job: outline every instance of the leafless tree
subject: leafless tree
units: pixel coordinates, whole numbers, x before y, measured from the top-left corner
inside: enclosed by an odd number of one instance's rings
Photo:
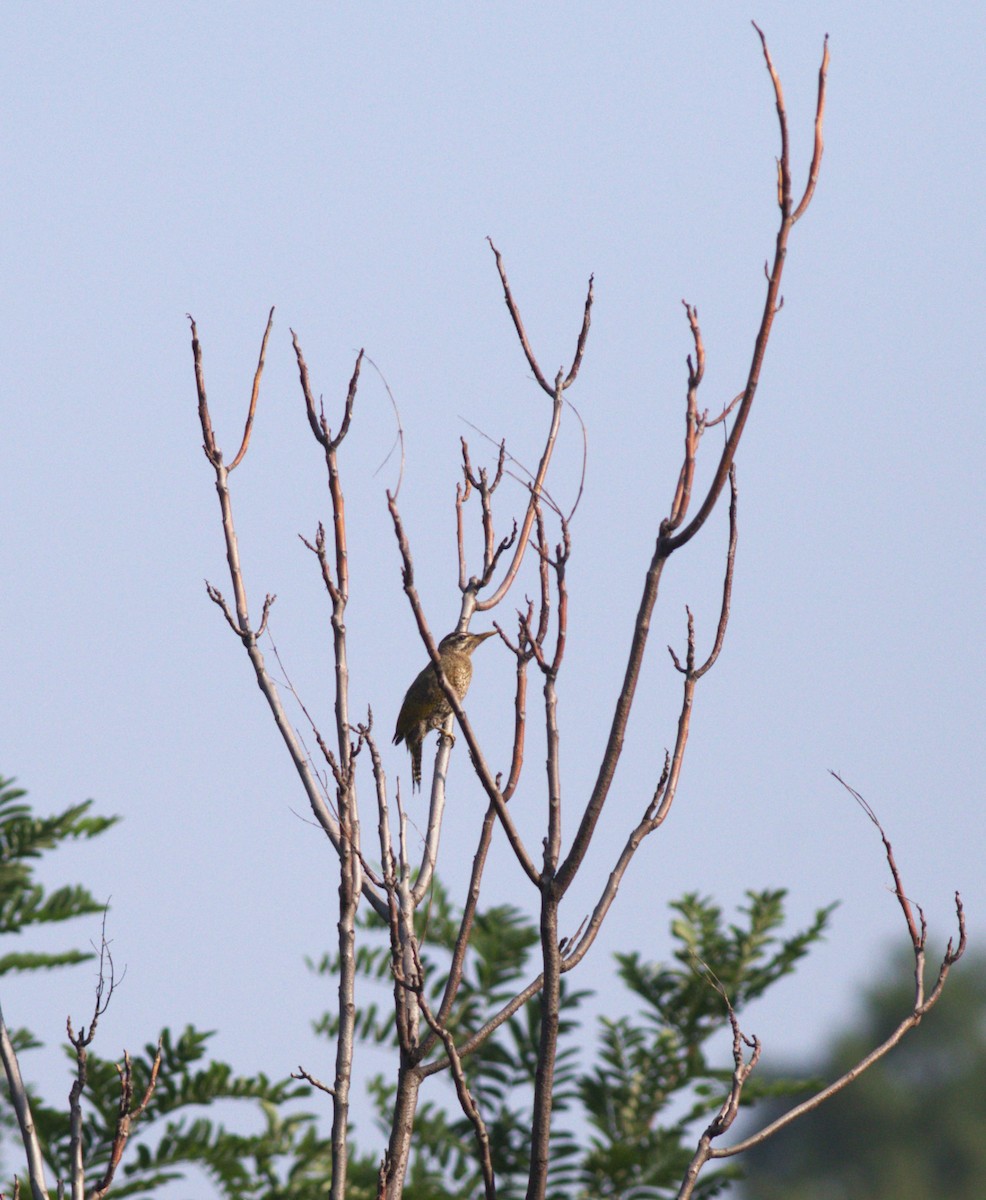
[[[758,28],[781,131],[776,181],[779,224],[749,370],[738,394],[714,418],[698,405],[706,354],[696,307],[684,305],[691,343],[686,386],[684,448],[680,470],[647,567],[621,687],[613,703],[608,738],[587,798],[563,798],[556,691],[565,656],[569,598],[566,572],[572,545],[570,518],[552,497],[546,484],[569,390],[576,384],[587,346],[594,295],[590,279],[571,363],[552,377],[543,370],[530,341],[499,250],[490,243],[507,309],[527,364],[547,400],[540,462],[526,478],[527,504],[508,534],[498,533],[493,504],[511,458],[502,444],[493,470],[475,469],[465,440],[456,499],[460,605],[457,629],[464,632],[475,614],[495,611],[508,599],[528,552],[536,557],[537,596],[520,607],[511,631],[503,621],[494,626],[517,663],[512,752],[507,772],[493,770],[458,692],[447,675],[417,588],[412,550],[395,489],[387,497],[408,602],[451,714],[442,728],[431,778],[429,817],[420,848],[412,846],[398,787],[394,815],[372,719],[356,720],[350,712],[345,612],[350,596],[346,511],[339,458],[354,415],[364,353],[359,351],[335,432],[315,395],[299,340],[292,334],[307,420],[325,459],[332,510],[330,533],[322,525],[306,545],[315,557],[331,603],[335,672],[335,729],[328,739],[312,726],[324,764],[316,767],[294,725],[261,646],[275,597],[266,595],[258,619],[251,615],[235,529],[229,476],[248,452],[273,317],[267,319],[241,443],[228,465],[212,431],[198,330],[190,317],[196,385],[205,453],[216,477],[232,599],[208,583],[208,593],[245,649],[314,815],[339,858],[338,1031],[334,1080],[327,1086],[305,1071],[302,1076],[330,1094],[333,1108],[331,1196],[340,1200],[346,1195],[349,1100],[354,1068],[356,915],[359,903],[368,903],[389,928],[398,1057],[392,1125],[379,1176],[379,1197],[394,1200],[402,1194],[420,1089],[429,1076],[450,1071],[463,1112],[472,1123],[487,1198],[496,1190],[485,1120],[467,1086],[462,1062],[529,1000],[540,1004],[540,1038],[531,1127],[528,1200],[541,1200],[546,1191],[562,978],[580,963],[597,937],[631,861],[645,839],[662,825],[675,799],[699,682],[716,662],[728,627],[737,538],[736,456],[754,400],[775,317],[782,304],[780,289],[792,231],[810,206],[821,166],[828,46],[822,54],[808,183],[794,201],[788,123],[781,82]],[[600,882],[594,908],[574,937],[561,937],[558,907],[578,875],[604,813],[624,744],[666,563],[697,536],[729,486],[729,535],[718,624],[707,656],[698,654],[695,624],[689,611],[684,661],[671,651],[683,688],[674,746],[606,878]],[[458,1043],[450,1032],[491,840],[499,826],[539,908],[540,970],[486,1025]],[[428,897],[438,860],[454,722],[487,800],[447,984],[437,1006],[428,1002],[423,958],[413,918]],[[545,834],[540,858],[528,847],[509,809],[524,768],[529,672],[540,675],[547,746]],[[751,1146],[755,1138],[721,1149],[715,1143],[733,1122],[745,1082],[759,1055],[759,1043],[745,1040],[731,1008],[736,1069],[721,1111],[703,1135],[679,1195],[689,1197],[704,1163]],[[933,1005],[965,941],[949,947],[936,985],[926,998],[921,983],[925,944],[897,875],[888,842],[887,853],[919,966],[915,1007],[894,1038],[901,1036]],[[707,490],[695,496],[696,463],[703,434],[718,423],[725,427],[724,444]],[[358,787],[361,780],[372,790],[376,831],[372,853],[363,842]],[[482,552],[478,565],[467,561],[465,530],[470,504],[479,518]],[[758,1135],[759,1139],[819,1102],[890,1046],[887,1042],[841,1081]],[[576,832],[567,845],[562,838],[562,806],[576,813]]]

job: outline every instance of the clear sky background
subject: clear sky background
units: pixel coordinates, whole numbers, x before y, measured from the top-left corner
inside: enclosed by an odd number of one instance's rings
[[[313,559],[297,541],[330,513],[322,464],[305,422],[288,329],[295,328],[333,424],[360,345],[388,377],[406,430],[407,469],[400,498],[433,631],[443,633],[458,616],[452,503],[463,434],[477,462],[492,458],[468,420],[533,462],[549,415],[509,324],[486,235],[498,244],[545,372],[571,359],[590,271],[597,296],[585,366],[571,397],[588,427],[588,475],[572,534],[570,643],[561,685],[566,827],[571,834],[598,763],[658,522],[667,509],[680,461],[689,335],[680,300],[698,305],[709,358],[701,402],[714,411],[744,383],[776,229],[774,100],[750,17],[763,25],[788,96],[796,193],[806,179],[822,35],[832,35],[825,160],[814,205],[791,239],[781,312],[739,458],[741,527],[732,621],[721,661],[700,686],[679,797],[667,825],[642,848],[582,976],[610,1012],[624,1002],[608,981],[612,949],[667,954],[667,901],[693,889],[734,907],[747,887],[789,887],[793,928],[840,899],[829,941],[745,1021],[773,1063],[821,1046],[905,936],[875,830],[827,772],[836,768],[870,800],[891,835],[910,895],[925,906],[936,951],[954,930],[952,892],[961,889],[976,945],[984,934],[983,633],[984,124],[982,4],[956,3],[934,15],[912,6],[737,4],[10,6],[5,9],[0,506],[4,699],[0,763],[46,812],[90,796],[123,824],[44,869],[50,881],[81,880],[112,900],[109,931],[125,977],[96,1046],[107,1057],[187,1022],[220,1031],[213,1048],[244,1071],[332,1073],[308,1023],[333,997],[303,964],[329,947],[334,931],[336,864],[306,805],[241,648],[204,592],[204,577],[229,591],[212,474],[201,452],[186,311],[198,320],[214,424],[228,457],[236,450],[268,307],[278,305],[251,453],[233,478],[241,551],[255,618],[266,590],[278,593],[271,626],[295,685],[329,730],[332,682],[327,607]],[[393,412],[378,378],[366,370],[342,460],[349,507],[353,593],[348,616],[354,714],[372,703],[388,770],[409,784],[407,756],[388,739],[405,686],[425,661],[404,596],[383,490],[395,480]],[[696,610],[700,647],[712,638],[725,542],[723,513],[668,567],[626,755],[592,856],[562,915],[569,933],[577,927],[652,789],[674,730],[681,690],[663,646],[683,647],[685,602]],[[4,985],[4,1012],[53,1042],[91,1007],[91,974],[84,969]],[[480,650],[470,712],[497,766],[509,755],[512,663],[495,642]],[[441,873],[461,889],[484,807],[460,744],[454,752]],[[515,812],[535,852],[543,824],[542,751],[535,740]],[[564,502],[577,491],[582,440],[568,420],[551,488]],[[535,901],[501,846],[489,876],[489,900]],[[53,1093],[69,1086],[60,1066],[35,1053],[24,1069]],[[500,530],[523,508],[521,487],[500,490]],[[710,433],[703,457],[706,480],[719,444]],[[528,581],[496,615],[508,623]]]

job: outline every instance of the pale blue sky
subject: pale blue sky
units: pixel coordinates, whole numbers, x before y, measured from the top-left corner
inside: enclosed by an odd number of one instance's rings
[[[743,384],[775,230],[776,115],[751,16],[765,28],[789,101],[796,187],[806,176],[818,63],[826,31],[832,52],[825,160],[815,203],[792,238],[781,314],[739,459],[741,531],[732,622],[721,662],[699,688],[689,757],[671,820],[641,851],[583,979],[605,994],[610,949],[667,952],[667,900],[694,889],[732,906],[747,887],[788,886],[795,920],[841,898],[826,947],[745,1021],[772,1059],[819,1045],[903,933],[875,832],[826,772],[835,767],[871,801],[892,837],[910,894],[925,905],[936,948],[953,932],[952,890],[962,889],[974,939],[984,932],[982,757],[983,434],[984,104],[981,64],[986,12],[970,2],[938,14],[854,3],[658,5],[24,5],[5,9],[0,420],[5,705],[0,760],[45,811],[90,796],[125,823],[91,847],[64,854],[56,872],[113,896],[110,931],[128,976],[103,1024],[98,1051],[109,1056],[187,1021],[220,1031],[215,1050],[245,1070],[330,1072],[307,1024],[332,998],[301,962],[333,937],[334,863],[319,832],[295,816],[305,805],[240,647],[204,594],[203,576],[228,590],[213,482],[200,448],[186,311],[197,317],[218,440],[235,450],[268,306],[278,305],[253,447],[233,486],[252,604],[276,590],[273,630],[298,689],[330,726],[327,610],[311,559],[296,540],[329,512],[319,460],[304,421],[287,327],[296,329],[329,412],[338,412],[357,348],[365,345],[396,393],[408,441],[402,504],[433,629],[442,633],[456,616],[452,506],[460,435],[484,453],[462,416],[533,460],[547,412],[509,326],[486,236],[497,241],[545,371],[571,358],[589,272],[596,275],[596,304],[585,366],[572,396],[588,427],[589,475],[573,533],[571,637],[560,697],[569,832],[590,781],[623,665],[646,562],[678,470],[688,335],[680,298],[698,305],[709,357],[702,401],[712,410]],[[352,541],[351,657],[354,711],[372,704],[383,735],[423,657],[403,595],[384,500],[394,423],[382,386],[366,372],[343,459]],[[595,854],[563,917],[575,929],[651,789],[674,728],[680,689],[662,646],[682,643],[686,601],[697,611],[701,644],[711,636],[725,533],[721,517],[667,569],[641,701]],[[4,1012],[52,1040],[91,1004],[87,973],[5,985]],[[510,661],[496,645],[483,649],[470,711],[497,763],[507,754]],[[456,748],[442,873],[461,884],[484,805]],[[539,750],[532,748],[518,819],[536,848],[543,810]],[[559,448],[554,491],[574,494],[581,444],[571,422]],[[501,854],[489,898],[523,897],[521,880]],[[387,744],[386,765],[409,782],[405,754]],[[36,1054],[26,1073],[52,1078]]]

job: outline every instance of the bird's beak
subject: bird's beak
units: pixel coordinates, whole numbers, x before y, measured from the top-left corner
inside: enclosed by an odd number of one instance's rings
[[[497,631],[495,630],[491,630],[486,632],[472,635],[475,639],[477,646],[487,639],[495,635]]]

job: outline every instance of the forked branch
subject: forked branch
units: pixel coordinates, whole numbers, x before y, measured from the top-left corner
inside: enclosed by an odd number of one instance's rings
[[[683,692],[673,753],[666,755],[662,774],[641,819],[631,832],[610,874],[588,922],[565,955],[563,969],[569,971],[582,959],[592,945],[613,902],[626,871],[643,840],[663,824],[675,799],[688,739],[697,683],[713,666],[721,650],[728,624],[738,536],[738,492],[735,465],[730,472],[729,538],[720,612],[714,643],[705,661],[697,667],[695,655],[696,637],[693,614],[687,609],[687,641],[686,658],[684,666],[671,646],[667,647],[676,668],[683,676]]]
[[[552,418],[539,464],[531,486],[531,496],[516,544],[515,553],[503,579],[492,595],[476,603],[476,611],[488,611],[500,603],[512,585],[522,562],[535,518],[536,505],[540,501],[561,422],[564,392],[575,382],[582,362],[590,325],[592,304],[594,299],[593,276],[589,280],[582,323],[573,360],[567,373],[560,369],[552,385],[548,383],[535,358],[507,278],[501,255],[492,241],[488,239],[494,254],[504,293],[504,298],[525,355],[538,382],[544,391],[552,396]]]
[[[306,793],[314,815],[340,855],[345,853],[343,842],[354,834],[351,823],[344,830],[327,803],[319,780],[284,707],[277,685],[268,671],[258,642],[266,627],[273,596],[266,596],[260,625],[256,629],[251,622],[234,521],[227,469],[213,431],[206,392],[201,350],[194,319],[189,316],[200,420],[206,456],[214,469],[235,610],[235,615],[217,588],[207,583],[208,596],[217,604],[246,649],[257,680]],[[307,381],[307,372],[295,339],[309,419],[327,454],[332,456],[348,429],[359,371],[360,358],[349,386],[342,424],[336,438],[331,438],[323,420],[314,419],[314,404]],[[342,537],[336,540],[336,565],[334,621],[339,622],[348,586],[342,497],[339,489],[334,515],[337,534],[341,523]],[[245,436],[233,465],[237,465],[246,453],[258,397],[271,316],[265,334],[254,380]],[[348,714],[344,703],[336,710],[342,776],[348,776],[349,734]],[[360,890],[379,914],[386,914],[386,902],[365,875],[359,880]],[[344,654],[336,659],[337,678],[345,679],[347,672]]]
[[[759,1043],[754,1039],[749,1044],[755,1045],[754,1059],[745,1065],[741,1057],[736,1062],[730,1094],[716,1118],[703,1134],[678,1193],[678,1200],[690,1200],[702,1166],[710,1160],[731,1157],[761,1144],[780,1130],[816,1108],[843,1089],[882,1058],[916,1027],[940,998],[951,968],[963,956],[967,941],[964,912],[960,896],[956,892],[955,900],[958,934],[957,941],[949,940],[930,994],[925,992],[925,979],[927,930],[921,908],[917,921],[906,894],[890,841],[871,807],[859,793],[833,772],[833,776],[848,790],[877,828],[883,843],[886,860],[894,882],[894,891],[904,917],[914,956],[914,997],[911,1010],[884,1041],[837,1079],[754,1134],[730,1146],[716,1147],[712,1142],[730,1128],[736,1113],[742,1088],[759,1055]],[[738,1030],[730,1010],[735,1034]]]
[[[568,890],[583,861],[613,781],[622,752],[626,730],[639,678],[664,565],[672,553],[689,542],[708,519],[727,481],[754,398],[777,307],[790,232],[794,224],[789,194],[781,196],[781,215],[762,317],[755,341],[752,360],[743,395],[714,476],[700,508],[688,524],[676,531],[672,523],[681,517],[681,502],[676,498],[685,491],[680,485],[669,518],[663,522],[646,576],[622,686],[615,705],[609,736],[594,786],[569,853],[560,866],[554,885],[559,895]],[[767,57],[774,88],[781,131],[782,178],[790,173],[787,121],[777,75]],[[820,143],[829,49],[826,40],[820,72],[815,124],[816,136],[814,159],[816,172],[821,153]],[[799,217],[807,206],[809,192],[798,209]],[[688,479],[687,449],[682,478]],[[696,373],[694,365],[690,367],[690,380]]]

